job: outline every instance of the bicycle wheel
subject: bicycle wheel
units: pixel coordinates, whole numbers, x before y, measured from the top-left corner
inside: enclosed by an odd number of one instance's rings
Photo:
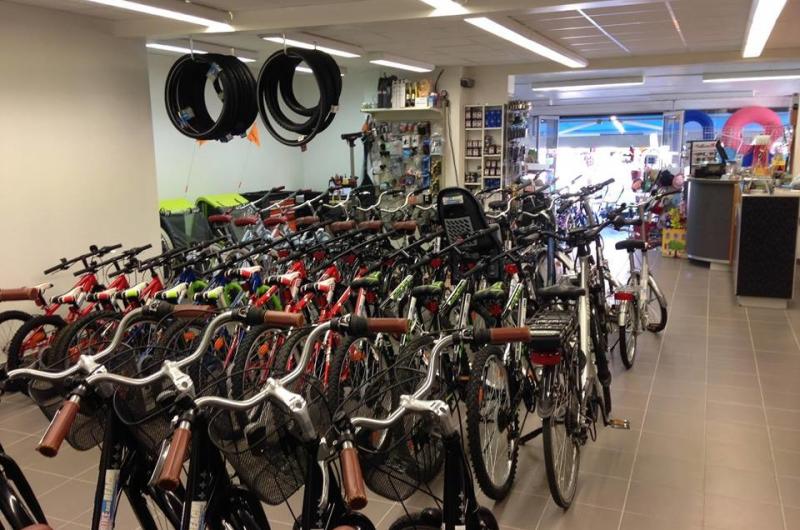
[[[8,353],[11,341],[14,335],[20,327],[20,326],[33,317],[26,312],[14,310],[0,312],[0,357],[0,364],[5,365],[8,358]]]
[[[30,319],[20,326],[10,342],[6,369],[11,370],[31,366],[44,356],[52,345],[58,332],[67,324],[60,316],[52,315],[40,315]]]
[[[555,503],[562,508],[567,509],[573,501],[577,485],[580,457],[580,443],[575,434],[579,428],[579,402],[575,387],[576,383],[563,368],[563,364],[545,368],[544,380],[550,385],[549,394],[555,401],[552,414],[542,419],[542,430],[546,474],[551,495]]]
[[[501,500],[507,496],[515,478],[518,460],[517,429],[517,411],[514,404],[519,402],[513,397],[508,373],[503,360],[503,349],[491,345],[478,351],[473,362],[472,369],[466,395],[468,445],[473,468],[480,488],[489,497],[495,500]]]
[[[641,328],[639,316],[638,305],[635,299],[631,301],[624,301],[625,307],[625,322],[619,326],[619,337],[618,346],[621,359],[626,369],[631,369],[634,365],[637,348],[638,338]],[[638,276],[632,276],[628,284],[630,291],[638,296],[639,290]]]
[[[271,369],[282,342],[279,335],[274,328],[263,325],[252,328],[245,334],[233,358],[230,382],[232,396],[236,399],[246,399],[259,390],[271,375]]]
[[[667,322],[667,303],[657,286],[656,282],[653,276],[649,275],[648,281],[649,293],[645,310],[647,321],[647,330],[656,333],[665,329]]]
[[[40,359],[40,365],[44,368],[51,370],[63,370],[76,363],[81,354],[91,355],[100,351],[109,341],[118,321],[122,317],[121,313],[113,311],[101,311],[92,313],[73,322],[64,327],[53,344]]]
[[[328,403],[332,410],[345,409],[349,415],[377,418],[385,418],[398,404],[399,395],[394,389],[394,382],[388,369],[390,356],[386,344],[378,346],[372,338],[364,337],[358,338],[348,337],[339,344],[331,362],[327,393]],[[383,431],[386,435],[389,431]]]

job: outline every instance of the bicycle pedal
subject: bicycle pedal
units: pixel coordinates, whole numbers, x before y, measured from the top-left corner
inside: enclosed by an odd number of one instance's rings
[[[614,429],[630,430],[630,422],[626,419],[621,419],[613,418],[608,420],[608,426]]]

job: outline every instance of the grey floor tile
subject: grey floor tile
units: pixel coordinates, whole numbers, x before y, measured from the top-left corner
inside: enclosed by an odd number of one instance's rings
[[[775,456],[775,465],[776,471],[779,476],[792,476],[790,477],[800,478],[800,451],[800,447],[797,447],[798,451],[788,451],[776,449],[774,452]]]
[[[784,506],[795,508],[800,508],[800,478],[781,476],[778,479],[780,484],[781,496]]]
[[[758,406],[762,406],[762,396],[759,387],[755,385],[747,387],[713,384],[707,384],[707,399],[710,401],[743,405]]]
[[[636,459],[632,479],[638,483],[663,487],[678,488],[702,496],[704,484],[704,475],[703,462],[693,462],[668,456],[640,454]]]
[[[711,495],[707,495],[705,499],[704,518],[705,527],[723,530],[750,530],[756,528],[766,530],[783,530],[783,518],[780,506],[773,504],[768,504],[753,502],[743,503],[740,499]]]
[[[709,443],[717,441],[764,447],[769,445],[769,434],[766,426],[762,425],[753,425],[713,420],[706,422],[706,439]]]
[[[737,469],[728,467],[707,465],[706,470],[705,490],[707,494],[736,498],[741,500],[777,504],[779,499],[775,475],[770,471],[753,471]]]
[[[537,530],[617,530],[621,513],[617,511],[591,506],[575,504],[566,512],[550,502],[544,511]]]
[[[779,450],[797,451],[800,447],[800,431],[770,427],[770,432],[774,449]]]
[[[656,527],[666,529],[702,527],[704,504],[704,495],[680,487],[676,488],[648,483],[642,483],[634,481],[630,485],[625,511],[645,518],[636,518],[639,522],[653,520],[653,524],[658,524],[657,521],[662,521],[664,525]],[[632,522],[625,523],[628,513],[623,516],[623,528],[638,529],[652,529],[652,526],[631,526]]]
[[[725,422],[751,424],[752,425],[765,425],[766,421],[763,407],[751,406],[728,403],[713,402],[709,401],[707,405],[707,420],[716,420]]]
[[[729,441],[719,441],[709,440],[706,446],[706,461],[709,466],[723,466],[736,469],[773,473],[774,465],[771,455],[769,444],[757,444],[743,443],[739,440]]]
[[[705,458],[704,448],[705,442],[703,435],[689,437],[681,436],[681,433],[674,434],[654,433],[645,431],[642,434],[638,451],[639,456],[645,455],[659,457],[666,457],[693,462],[703,462]]]
[[[777,427],[790,430],[800,430],[800,411],[777,409],[767,407],[766,410],[768,424],[772,427]]]

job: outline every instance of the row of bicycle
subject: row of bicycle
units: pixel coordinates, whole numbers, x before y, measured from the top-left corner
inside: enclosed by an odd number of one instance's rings
[[[28,392],[52,422],[38,449],[46,456],[55,456],[64,438],[79,451],[102,445],[93,528],[112,528],[120,496],[124,491],[142,528],[268,528],[262,504],[290,503],[302,486],[301,509],[292,511],[300,528],[374,527],[362,513],[367,488],[383,497],[403,502],[419,491],[430,495],[433,509],[407,514],[392,527],[497,528],[493,515],[476,503],[473,478],[488,497],[502,500],[513,488],[520,446],[541,433],[548,481],[555,502],[567,509],[576,493],[580,447],[597,435],[596,423],[625,428],[625,421],[611,419],[609,356],[617,341],[625,366],[632,367],[639,333],[664,327],[667,307],[648,268],[645,244],[638,238],[616,244],[630,256],[631,278],[622,285],[612,277],[602,250],[603,230],[643,224],[645,211],[661,197],[650,197],[632,217],[623,206],[598,220],[589,201],[606,183],[569,193],[501,189],[486,205],[462,188],[442,189],[433,207],[413,205],[414,191],[395,209],[382,206],[387,196],[355,190],[345,202],[324,206],[325,194],[292,207],[281,201],[262,210],[257,204],[212,222],[225,228],[217,239],[140,261],[141,247],[114,254],[108,246],[59,264],[59,271],[81,262],[76,289],[45,304],[41,287],[0,291],[0,300],[31,298],[43,306],[46,314],[30,318],[16,331],[23,349],[8,352],[30,368],[10,371],[10,382],[29,379]],[[69,316],[49,333],[42,319],[54,316],[53,303],[70,305]],[[29,502],[19,502],[19,522],[43,522]],[[563,226],[563,217],[588,219],[586,226]],[[101,288],[97,275],[104,269],[111,282]],[[433,491],[434,478],[444,474],[443,490]],[[541,419],[532,431],[524,432],[530,416]],[[302,206],[312,215],[291,218]],[[432,211],[424,223],[413,218]],[[251,227],[238,233],[227,226]]]

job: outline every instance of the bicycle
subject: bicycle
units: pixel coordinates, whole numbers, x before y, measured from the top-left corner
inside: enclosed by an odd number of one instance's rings
[[[645,330],[655,333],[662,331],[666,326],[668,313],[666,299],[650,269],[648,251],[652,248],[647,238],[647,213],[665,197],[681,192],[675,190],[655,195],[647,200],[635,205],[637,216],[614,224],[617,229],[627,226],[639,227],[640,238],[631,238],[615,243],[615,249],[627,251],[629,264],[628,277],[625,287],[617,290],[614,295],[616,304],[620,356],[626,369],[632,368],[635,361],[639,333]],[[636,258],[637,251],[640,255],[640,266],[637,267]]]

